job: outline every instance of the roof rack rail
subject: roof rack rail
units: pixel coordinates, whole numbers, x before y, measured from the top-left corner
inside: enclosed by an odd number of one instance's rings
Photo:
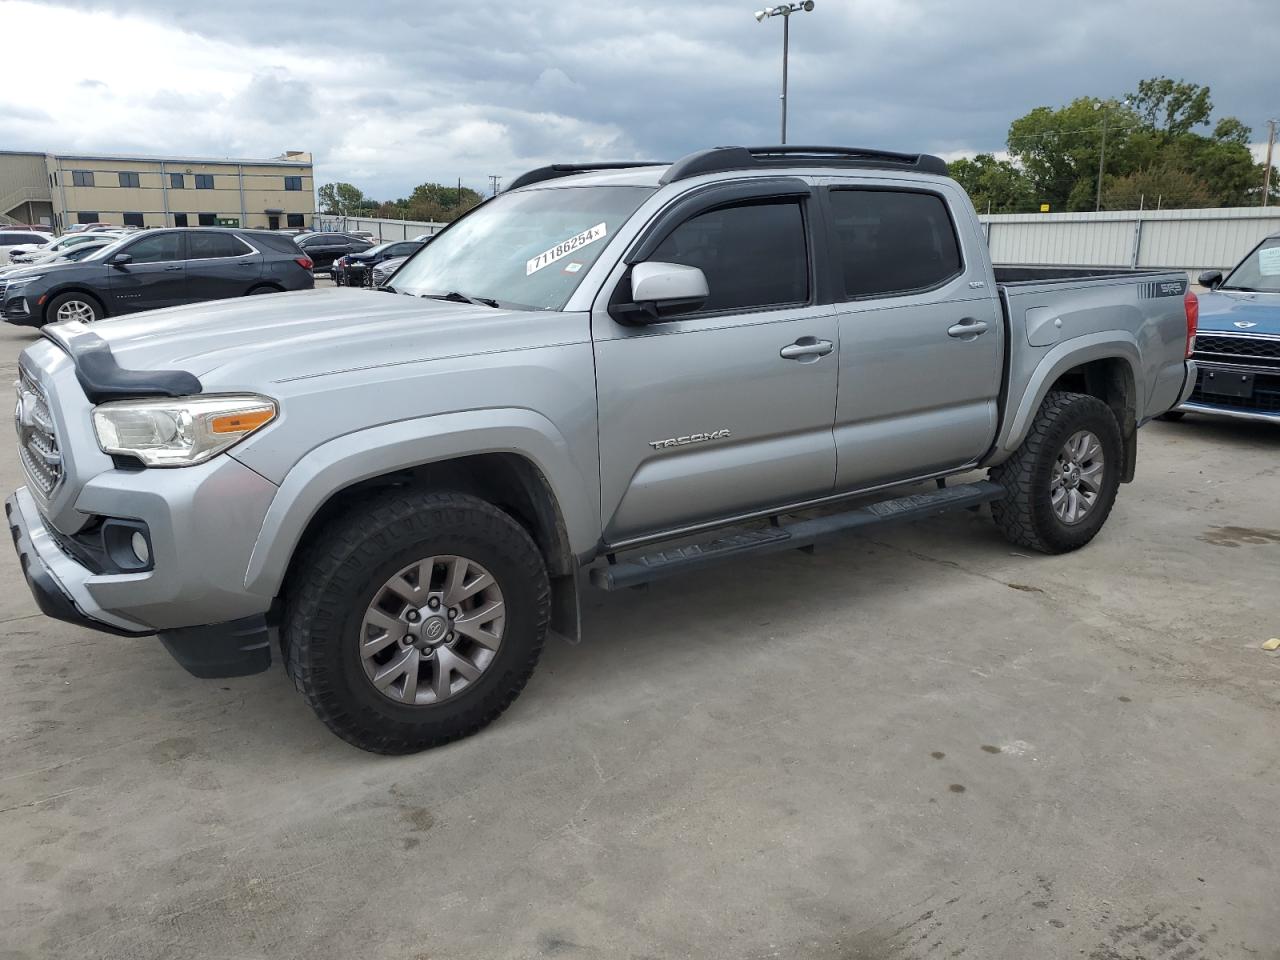
[[[531,170],[515,178],[503,192],[507,192],[528,185],[584,172],[625,169],[652,166],[667,166],[669,161],[611,161],[579,164],[555,164]]]
[[[803,164],[820,167],[846,167],[902,169],[943,176],[948,175],[946,163],[938,156],[853,147],[797,145],[752,146],[722,146],[689,154],[672,164],[663,175],[660,182],[664,184],[704,174],[734,170],[759,169]]]

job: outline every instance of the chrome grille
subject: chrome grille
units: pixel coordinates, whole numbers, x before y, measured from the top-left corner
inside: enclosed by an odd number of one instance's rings
[[[63,478],[62,456],[53,421],[44,392],[22,367],[17,388],[17,403],[15,419],[20,457],[29,481],[44,498],[49,499]]]

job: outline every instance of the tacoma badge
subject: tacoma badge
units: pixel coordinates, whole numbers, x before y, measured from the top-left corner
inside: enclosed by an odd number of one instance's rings
[[[650,441],[649,445],[655,449],[658,449],[714,440],[725,439],[731,436],[729,429],[723,428],[715,431],[694,433],[690,435],[671,438],[658,441]]]

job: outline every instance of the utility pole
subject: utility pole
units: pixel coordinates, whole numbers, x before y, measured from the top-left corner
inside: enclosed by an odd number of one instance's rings
[[[1273,153],[1276,136],[1277,119],[1267,120],[1269,127],[1269,134],[1264,179],[1264,186],[1262,202],[1263,207],[1268,207],[1271,177],[1273,166]]]
[[[491,187],[491,196],[495,196],[498,191],[500,184],[502,178],[498,175],[489,175],[488,179],[489,179]]]
[[[1108,116],[1109,117],[1110,103],[1097,102],[1094,109],[1102,109],[1102,132],[1096,198],[1095,212],[1100,211],[1102,195],[1104,171]],[[1130,100],[1126,98],[1123,102],[1123,106],[1129,106]]]

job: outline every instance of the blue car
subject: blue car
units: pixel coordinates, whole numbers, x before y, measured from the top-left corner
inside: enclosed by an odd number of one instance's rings
[[[1221,271],[1206,271],[1198,279],[1209,291],[1199,297],[1199,317],[1194,356],[1199,371],[1197,385],[1189,400],[1170,416],[1174,418],[1182,411],[1280,423],[1280,233],[1267,237],[1244,258],[1224,280]]]

